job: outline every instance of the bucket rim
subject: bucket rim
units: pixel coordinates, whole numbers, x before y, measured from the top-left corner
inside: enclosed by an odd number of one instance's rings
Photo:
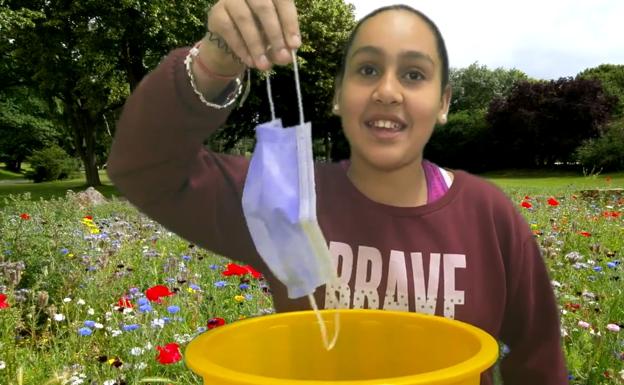
[[[211,330],[203,333],[194,338],[186,347],[184,357],[184,362],[189,369],[206,380],[205,374],[209,374],[211,379],[217,383],[221,380],[228,384],[238,384],[242,385],[255,384],[290,385],[325,385],[336,383],[343,385],[436,385],[447,384],[451,381],[459,381],[475,375],[479,375],[489,368],[496,362],[499,352],[499,346],[497,342],[490,334],[475,326],[465,322],[440,316],[420,313],[391,310],[371,309],[325,309],[320,311],[321,315],[326,314],[333,316],[336,311],[341,314],[367,314],[376,313],[382,316],[394,316],[432,320],[460,328],[472,335],[480,342],[480,346],[476,354],[470,358],[457,364],[433,371],[412,375],[361,380],[342,380],[338,381],[285,379],[238,372],[201,357],[198,345],[200,340],[218,338],[222,334],[235,332],[237,328],[245,327],[252,323],[267,322],[267,318],[275,319],[284,318],[296,318],[304,316],[315,316],[313,310],[305,310],[273,314],[240,320]]]

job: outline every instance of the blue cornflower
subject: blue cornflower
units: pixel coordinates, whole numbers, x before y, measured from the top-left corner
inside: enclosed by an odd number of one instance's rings
[[[143,297],[142,297],[138,299],[137,302],[138,305],[144,305],[149,304],[149,300],[147,298]]]
[[[135,295],[139,293],[139,289],[135,287],[133,287],[129,289],[130,294]]]
[[[60,251],[61,254],[64,255],[68,254],[69,252],[70,251],[66,248],[62,248]]]
[[[162,320],[166,323],[167,323],[171,322],[171,318],[167,317],[163,317]]]
[[[183,255],[182,258],[184,261],[189,261],[191,260],[191,256],[185,255]]]
[[[180,307],[175,305],[172,305],[167,307],[167,311],[172,314],[178,313],[180,311]]]
[[[169,283],[175,283],[176,281],[176,279],[171,277],[167,278],[164,280]]]
[[[218,281],[214,283],[214,286],[220,288],[224,287],[228,284],[227,283],[226,281]]]
[[[124,325],[123,328],[124,331],[131,331],[136,330],[140,328],[140,325],[136,324],[130,324],[128,325]]]
[[[80,334],[82,336],[90,336],[92,334],[92,330],[89,328],[87,327],[83,327],[78,330],[78,334]]]
[[[243,283],[239,285],[239,287],[242,291],[243,290],[249,289],[250,285],[246,283]]]
[[[196,333],[200,334],[205,332],[207,331],[207,327],[201,326],[197,328]]]
[[[597,272],[598,272],[602,271],[602,267],[600,266],[596,266],[592,269]]]
[[[154,309],[152,307],[148,302],[147,304],[141,305],[139,307],[139,312],[143,313],[150,312]]]
[[[94,328],[95,326],[95,321],[90,320],[86,320],[84,323],[84,327],[85,326],[89,328]]]
[[[189,284],[189,287],[194,290],[198,291],[202,289],[197,285],[195,284]]]
[[[250,294],[245,294],[245,299],[249,301],[249,300],[253,299],[253,296]]]
[[[209,269],[216,270],[220,267],[219,266],[215,264],[211,264],[209,267],[211,268]]]

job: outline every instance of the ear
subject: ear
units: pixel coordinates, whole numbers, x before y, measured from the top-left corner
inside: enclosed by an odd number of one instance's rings
[[[440,105],[440,110],[437,117],[437,123],[441,125],[445,125],[448,119],[448,114],[450,106],[450,102],[452,97],[452,89],[450,85],[447,85],[444,90],[442,94]]]
[[[339,85],[336,85],[334,96],[332,100],[332,113],[337,116],[340,116],[340,99],[341,91]]]

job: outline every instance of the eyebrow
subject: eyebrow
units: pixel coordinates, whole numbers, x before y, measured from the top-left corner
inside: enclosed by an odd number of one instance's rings
[[[433,59],[427,54],[419,51],[407,50],[408,51],[403,51],[398,55],[403,58],[424,60],[429,62],[433,65],[435,64]],[[351,59],[357,55],[366,53],[371,54],[378,56],[382,56],[384,53],[383,49],[377,47],[371,46],[362,46],[357,49],[351,54]]]

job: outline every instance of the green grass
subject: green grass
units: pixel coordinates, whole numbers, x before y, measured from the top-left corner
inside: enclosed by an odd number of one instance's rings
[[[0,209],[5,204],[3,198],[7,198],[10,195],[19,195],[29,193],[31,200],[36,201],[41,199],[48,200],[54,198],[60,198],[66,195],[67,190],[71,190],[75,192],[83,191],[87,188],[86,181],[84,174],[77,173],[68,179],[50,182],[34,183],[31,181],[24,181],[24,174],[15,173],[8,171],[4,168],[0,168]],[[120,195],[117,190],[110,181],[105,171],[101,170],[99,174],[102,185],[95,188],[107,198]]]
[[[482,176],[506,190],[520,190],[525,189],[527,193],[542,193],[547,192],[554,195],[558,195],[566,191],[571,191],[589,189],[620,188],[624,188],[624,172],[585,176],[570,172],[558,172],[539,170],[535,171],[515,170],[508,170],[483,174]]]

